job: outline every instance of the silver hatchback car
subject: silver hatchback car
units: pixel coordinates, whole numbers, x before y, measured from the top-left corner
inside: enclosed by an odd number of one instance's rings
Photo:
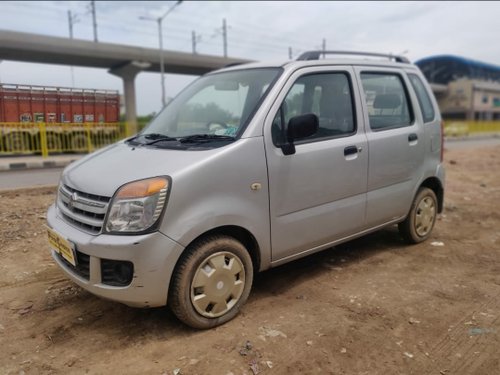
[[[74,282],[94,294],[132,306],[149,307],[168,305],[181,321],[195,328],[211,328],[232,319],[248,298],[255,272],[265,270],[397,223],[401,234],[410,243],[424,242],[430,235],[438,213],[443,209],[444,179],[441,115],[431,91],[419,69],[402,57],[364,53],[377,59],[348,58],[320,59],[321,55],[348,54],[344,52],[311,51],[303,55],[296,61],[274,64],[255,63],[230,67],[202,76],[183,91],[139,134],[94,153],[67,167],[62,175],[56,202],[48,210],[49,241],[55,261]]]

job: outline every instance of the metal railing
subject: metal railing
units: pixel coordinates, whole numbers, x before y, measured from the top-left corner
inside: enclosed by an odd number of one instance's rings
[[[452,120],[446,120],[444,126],[444,132],[445,136],[467,136],[471,134],[498,133],[500,133],[500,121],[474,121]]]
[[[127,137],[126,123],[4,123],[0,123],[0,155],[29,155],[38,154],[46,157],[51,154],[70,153],[88,153]],[[471,134],[492,133],[500,133],[500,121],[445,121],[444,132],[445,136],[466,136]]]
[[[113,143],[125,137],[126,135],[126,126],[122,123],[0,123],[0,155],[22,155],[39,154],[46,158],[49,154],[66,153],[87,153],[99,148]]]

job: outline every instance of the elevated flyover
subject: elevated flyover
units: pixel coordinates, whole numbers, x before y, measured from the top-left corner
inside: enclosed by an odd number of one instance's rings
[[[160,72],[160,49],[154,49],[123,45],[57,37],[26,33],[0,30],[0,60],[7,60],[28,62],[100,68],[107,68],[109,72],[122,78],[124,83],[124,89],[126,118],[131,132],[135,132],[137,128],[136,122],[135,77],[140,71]],[[180,74],[200,75],[219,68],[229,64],[248,62],[247,60],[165,50],[163,54],[165,72]]]

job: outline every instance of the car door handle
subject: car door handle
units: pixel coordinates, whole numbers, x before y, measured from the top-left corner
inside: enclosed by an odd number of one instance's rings
[[[355,146],[349,146],[344,149],[344,156],[347,156],[355,154],[359,152],[358,148]]]
[[[410,142],[414,142],[418,140],[418,138],[417,134],[413,133],[412,133],[408,135],[408,141]]]

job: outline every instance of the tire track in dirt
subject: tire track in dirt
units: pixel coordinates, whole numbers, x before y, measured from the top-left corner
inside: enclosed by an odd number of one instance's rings
[[[500,309],[500,294],[489,298],[488,302],[482,305],[450,326],[447,333],[429,351],[432,359],[431,364],[424,369],[421,374],[476,374],[487,373],[478,371],[482,368],[492,369],[495,365],[500,373],[498,356],[500,324],[500,319],[497,314]]]

